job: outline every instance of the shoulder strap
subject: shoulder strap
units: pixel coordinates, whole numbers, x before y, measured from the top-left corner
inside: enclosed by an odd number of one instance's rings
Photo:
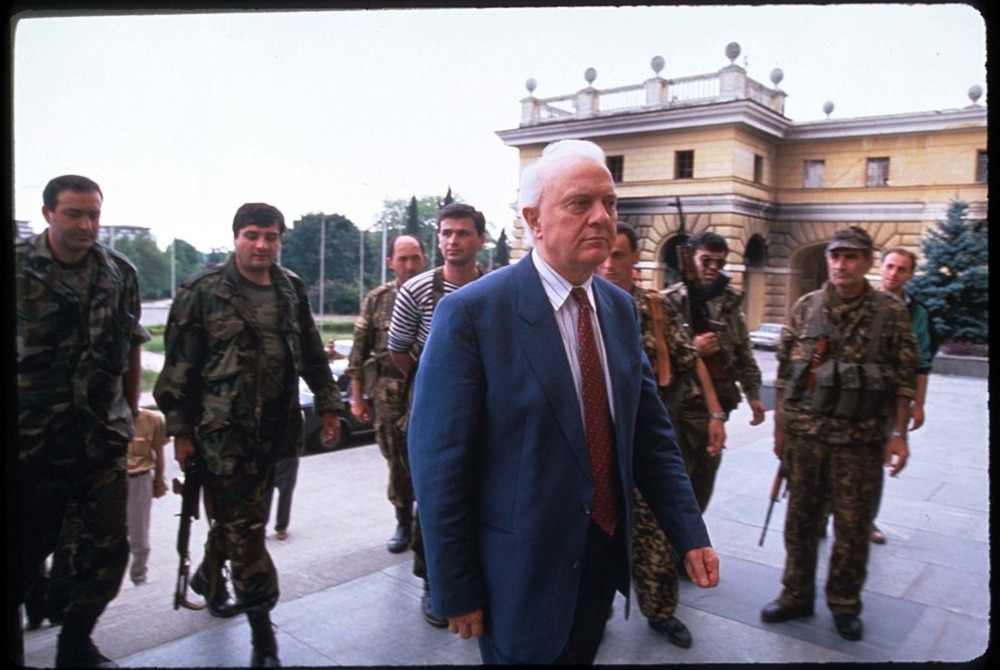
[[[445,295],[444,284],[444,266],[440,266],[434,270],[432,277],[432,285],[431,300],[432,310],[434,309],[439,301]]]
[[[650,312],[657,358],[657,378],[659,386],[666,388],[670,385],[672,378],[671,364],[665,336],[665,330],[663,318],[663,298],[657,290],[651,288],[646,290],[650,305]]]
[[[875,303],[875,314],[873,322],[871,335],[866,349],[865,362],[869,363],[875,360],[878,350],[880,338],[880,333],[883,322],[886,309],[885,304],[886,297],[881,291],[874,291],[873,296]]]

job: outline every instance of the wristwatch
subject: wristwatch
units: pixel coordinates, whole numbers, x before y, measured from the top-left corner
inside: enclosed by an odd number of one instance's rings
[[[891,434],[891,438],[900,438],[907,442],[907,433],[897,430],[893,430]]]
[[[726,412],[709,412],[710,419],[716,419],[725,421],[727,417]]]

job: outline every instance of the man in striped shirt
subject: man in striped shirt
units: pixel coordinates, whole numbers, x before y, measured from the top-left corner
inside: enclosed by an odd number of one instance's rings
[[[444,259],[444,265],[422,273],[406,281],[398,290],[393,307],[388,336],[387,346],[391,359],[409,382],[412,378],[418,358],[428,337],[434,309],[441,297],[478,278],[482,274],[476,262],[478,252],[485,244],[485,216],[469,204],[451,203],[440,209],[437,215],[438,246]],[[430,593],[419,521],[419,500],[414,520],[412,547],[414,552],[413,574],[424,580],[423,613],[426,621],[435,627],[447,627],[447,620],[433,615],[430,609]],[[400,421],[404,423],[408,420],[408,414]],[[409,399],[412,407],[412,392]]]
[[[485,244],[485,219],[483,214],[470,205],[459,203],[452,203],[440,209],[437,215],[438,245],[444,259],[444,265],[425,272],[407,281],[400,287],[394,306],[388,338],[388,348],[393,361],[405,375],[411,374],[429,333],[433,312],[439,298],[479,277],[481,272],[476,262],[477,253]]]

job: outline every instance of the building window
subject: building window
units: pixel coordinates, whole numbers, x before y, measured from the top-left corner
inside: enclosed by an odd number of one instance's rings
[[[803,164],[803,188],[823,188],[824,184],[825,161],[821,160],[806,160]]]
[[[880,187],[889,185],[889,158],[869,158],[867,162],[866,183],[866,187]]]
[[[754,154],[753,179],[754,183],[760,184],[763,182],[764,162],[763,156]]]
[[[977,152],[976,177],[976,183],[988,183],[988,152],[981,150]]]
[[[675,160],[674,179],[689,179],[693,178],[694,172],[694,150],[687,150],[685,151],[679,151],[675,152]]]
[[[609,170],[615,183],[619,183],[623,181],[624,158],[622,155],[606,156],[606,163]]]

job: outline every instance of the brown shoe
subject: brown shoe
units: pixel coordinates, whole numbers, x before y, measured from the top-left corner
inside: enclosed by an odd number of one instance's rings
[[[277,539],[282,541],[287,539],[288,538],[288,534],[287,530],[283,529],[281,529],[276,531],[276,535]]]
[[[873,544],[885,544],[887,540],[886,535],[878,527],[873,524],[870,539]]]

